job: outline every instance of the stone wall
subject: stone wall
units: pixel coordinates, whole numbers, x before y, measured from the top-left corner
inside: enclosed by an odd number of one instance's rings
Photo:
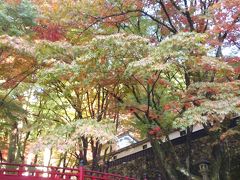
[[[125,157],[125,159],[118,159],[116,163],[110,162],[109,172],[115,173],[119,173],[126,176],[135,177],[138,179],[143,179],[144,174],[147,174],[149,180],[157,180],[158,174],[157,170],[158,168],[154,162],[154,157],[151,149],[147,149],[145,153],[143,153],[140,155],[131,155],[128,157]],[[206,159],[212,159],[212,145],[213,145],[208,136],[204,136],[204,137],[196,139],[192,143],[192,151],[193,165],[194,163],[193,169],[194,173],[200,176],[198,165],[199,161]],[[229,157],[229,161],[231,161],[232,175],[232,180],[237,180],[240,176],[240,139],[236,138],[232,138],[227,141],[229,148],[229,153],[231,157]],[[186,152],[185,144],[183,143],[175,146],[177,153],[181,158],[181,162],[185,164],[185,160],[187,155]],[[135,156],[135,158],[131,157],[130,156]]]

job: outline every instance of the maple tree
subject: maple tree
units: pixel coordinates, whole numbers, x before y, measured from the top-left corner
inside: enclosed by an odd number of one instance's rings
[[[228,133],[234,133],[239,134],[239,131],[227,130],[231,119],[239,114],[238,104],[239,102],[239,94],[234,90],[237,90],[239,81],[237,80],[232,67],[220,59],[206,56],[206,48],[201,45],[205,43],[204,36],[185,33],[163,41],[159,45],[153,52],[152,55],[138,62],[130,63],[130,71],[134,71],[132,75],[145,78],[145,81],[139,81],[145,92],[145,96],[147,103],[144,108],[133,108],[133,112],[142,120],[148,121],[152,126],[149,131],[150,139],[154,138],[152,141],[153,148],[155,148],[161,162],[171,179],[178,178],[173,176],[178,174],[173,169],[177,169],[186,175],[195,178],[191,175],[191,167],[186,166],[191,163],[191,135],[194,125],[199,124],[203,124],[205,130],[211,134],[213,142],[213,152],[216,156],[211,162],[213,168],[211,177],[215,178],[219,176],[219,168],[222,167],[220,154],[216,154],[214,148],[224,144],[225,139],[223,137],[229,138]],[[179,157],[177,157],[175,151],[170,151],[172,146],[170,141],[166,148],[159,146],[159,141],[163,144],[161,137],[169,134],[173,128],[187,129],[187,139],[186,146],[188,154],[186,158],[186,162],[185,171],[183,164],[179,162]],[[158,90],[159,83],[168,92],[167,95]],[[147,75],[145,70],[139,71],[140,66],[146,69],[152,70],[152,74]],[[165,160],[166,156],[172,159],[167,165]],[[142,93],[136,96],[138,100],[143,96]],[[164,102],[166,96],[170,96],[169,101]],[[223,177],[228,178],[226,173]],[[222,153],[226,152],[223,149]]]
[[[54,2],[48,1],[44,3],[40,1],[36,2],[39,6],[40,11],[45,15],[44,23],[47,21],[50,26],[56,28],[53,36],[62,36],[58,33],[61,31],[68,40],[76,43],[80,43],[96,35],[103,34],[109,34],[117,32],[125,32],[137,34],[142,36],[147,35],[152,37],[152,41],[160,41],[168,36],[182,31],[189,32],[194,31],[200,33],[207,33],[211,35],[209,38],[209,43],[216,48],[216,56],[222,56],[222,46],[234,46],[238,47],[239,35],[238,36],[239,24],[239,3],[237,0],[225,1],[214,1],[210,0],[204,1],[195,1],[189,2],[185,0],[178,1],[170,0],[166,1],[158,0],[144,1],[140,0],[134,1],[130,0],[124,1],[109,1],[99,0],[91,2],[87,1],[79,1],[65,0],[63,1]],[[60,31],[56,29],[61,29]]]
[[[21,162],[24,158],[24,154],[28,137],[28,133],[23,133],[19,131],[19,127],[27,122],[25,114],[28,112],[23,108],[25,104],[23,91],[27,90],[24,87],[20,86],[21,82],[33,82],[31,76],[34,72],[35,66],[35,62],[25,54],[18,54],[15,50],[12,51],[6,47],[1,46],[0,55],[0,83],[1,101],[0,105],[1,109],[1,145],[4,145],[1,148],[1,154],[5,152],[3,152],[7,147],[7,157],[1,156],[1,160],[5,158],[10,162],[18,161]],[[19,36],[30,35],[32,31],[31,29],[35,24],[35,19],[38,14],[36,8],[30,2],[25,0],[20,2],[16,1],[8,1],[0,0],[0,34],[2,35],[7,34],[11,36]],[[2,46],[2,40],[1,43]]]
[[[183,33],[165,40],[155,47],[148,39],[133,35],[120,34],[96,37],[84,46],[72,46],[66,43],[39,41],[34,45],[30,42],[17,40],[17,46],[13,42],[17,39],[4,36],[4,45],[28,54],[41,61],[45,59],[45,71],[39,71],[40,94],[45,92],[49,94],[54,93],[56,97],[51,96],[56,107],[62,109],[60,115],[54,110],[51,119],[56,115],[65,117],[65,121],[71,121],[66,113],[74,112],[73,119],[83,119],[87,117],[95,118],[99,121],[106,116],[112,117],[111,113],[106,115],[107,110],[105,98],[109,95],[109,101],[116,100],[134,115],[142,124],[150,139],[158,159],[161,163],[163,175],[177,179],[177,170],[188,176],[194,177],[190,168],[180,163],[168,137],[169,133],[175,129],[187,128],[189,138],[196,123],[203,124],[208,132],[219,132],[222,128],[222,134],[212,139],[220,144],[229,136],[221,122],[227,121],[239,113],[239,85],[233,67],[217,58],[207,56],[207,50],[205,46],[206,36],[194,33]],[[187,143],[188,153],[188,163],[191,164],[191,138]],[[31,48],[18,49],[20,41],[23,45]],[[213,177],[219,175],[219,170],[213,171]],[[162,136],[166,137],[166,142],[162,141]],[[238,134],[238,130],[229,132]],[[163,161],[167,156],[170,161]],[[222,167],[219,163],[217,168]],[[95,102],[97,106],[93,109]],[[91,93],[92,100],[88,93]],[[92,148],[96,147],[92,143]],[[164,143],[165,148],[161,148]],[[229,108],[225,107],[227,103]]]
[[[117,82],[124,87],[127,96],[122,97],[115,95],[115,98],[125,105],[128,110],[138,119],[145,128],[145,133],[149,130],[148,134],[157,157],[163,170],[163,174],[172,179],[177,179],[177,170],[188,176],[193,176],[190,169],[179,161],[174,149],[168,136],[170,132],[175,129],[187,129],[187,135],[189,139],[186,144],[188,153],[187,164],[191,164],[191,135],[194,125],[199,123],[206,125],[205,127],[208,132],[221,129],[225,129],[227,127],[221,127],[221,121],[227,121],[239,113],[238,102],[239,104],[239,95],[237,92],[239,88],[233,68],[225,62],[215,58],[207,56],[207,50],[204,45],[206,41],[205,35],[200,35],[192,33],[183,33],[168,39],[164,40],[156,47],[147,45],[147,41],[136,36],[126,36],[122,34],[109,36],[102,36],[93,40],[94,52],[79,57],[83,62],[85,66],[97,66],[98,68],[93,71],[88,71],[88,77],[92,77],[96,78],[94,74],[98,72],[104,74],[97,76],[97,82],[101,83],[101,77],[108,82]],[[217,142],[228,133],[225,132],[213,140]],[[137,45],[142,48],[134,48],[133,39],[138,41]],[[218,176],[219,171],[215,171],[212,176]],[[132,47],[133,53],[129,50],[128,46]],[[166,142],[160,138],[166,136]],[[167,156],[170,161],[164,161]],[[94,43],[97,39],[100,43]],[[123,38],[126,42],[121,42]],[[229,108],[225,108],[227,103]],[[113,75],[109,76],[110,71]],[[212,160],[218,163],[220,161]],[[235,131],[237,135],[239,131]],[[222,165],[218,164],[218,168]],[[167,144],[163,145],[164,141]]]
[[[1,21],[0,30],[0,34],[8,34],[18,36],[26,34],[31,33],[31,26],[32,28],[36,24],[35,20],[38,15],[37,11],[33,4],[26,0],[23,0],[19,2],[17,1],[12,1],[14,2],[2,0],[0,2],[0,23]]]
[[[159,144],[163,144],[160,137],[167,136],[173,129],[188,128],[188,137],[192,133],[193,127],[196,123],[206,124],[205,128],[209,132],[219,128],[226,128],[220,126],[221,122],[230,119],[239,113],[238,105],[239,99],[237,91],[239,90],[238,81],[235,81],[236,77],[234,70],[231,66],[217,58],[207,56],[207,50],[204,44],[207,41],[205,35],[200,35],[192,33],[182,33],[170,39],[165,40],[156,47],[148,44],[148,40],[134,35],[119,34],[108,36],[100,36],[95,38],[86,45],[86,50],[81,53],[71,64],[66,66],[65,72],[70,70],[72,81],[76,80],[74,75],[77,75],[79,81],[79,73],[80,71],[84,87],[96,84],[103,86],[122,104],[141,121],[145,128],[149,133],[152,144],[165,171],[166,175],[176,179],[177,173],[173,162],[178,162],[177,170],[184,173],[187,177],[192,172],[179,162],[177,156],[173,156],[174,148],[170,152],[168,146],[172,147],[169,139],[165,150]],[[111,86],[114,84],[122,88],[123,96],[115,93]],[[227,135],[227,130],[214,141],[222,140],[223,135]],[[189,155],[189,162],[191,157],[191,147],[188,147]],[[168,157],[173,161],[167,162],[163,160]],[[214,176],[220,172],[215,172]],[[225,107],[227,103],[229,108]]]
[[[73,10],[72,4],[74,4],[74,13],[66,13],[66,9],[63,14],[61,10],[51,14],[51,17],[56,15],[58,13],[65,17],[64,20],[68,17],[70,21],[80,30],[75,32],[81,34],[87,32],[91,32],[94,34],[108,34],[114,32],[124,32],[122,31],[143,35],[147,35],[152,36],[153,41],[159,41],[172,34],[176,34],[182,31],[193,31],[201,33],[208,33],[212,35],[209,39],[209,43],[216,47],[216,55],[220,57],[222,44],[226,45],[230,43],[238,45],[239,15],[239,1],[235,0],[214,1],[210,0],[204,1],[190,1],[182,0],[178,1],[172,0],[165,1],[161,0],[150,0],[144,1],[140,0],[134,1],[129,0],[125,1],[107,1],[101,0],[92,2],[84,1],[76,3],[79,5],[76,9],[73,1],[69,0],[64,2],[68,4],[67,8]],[[55,2],[53,7],[61,8],[61,2]]]
[[[34,87],[38,96],[44,96],[38,100],[42,100],[49,103],[40,103],[39,109],[50,108],[46,111],[38,110],[38,115],[33,119],[39,120],[39,119],[45,120],[47,117],[55,121],[57,116],[59,118],[57,126],[64,124],[72,123],[77,120],[88,123],[91,120],[87,120],[87,118],[95,119],[96,123],[108,118],[118,124],[118,118],[117,114],[118,112],[114,107],[115,102],[109,102],[110,97],[107,91],[103,87],[92,84],[91,87],[88,83],[83,84],[78,81],[85,77],[77,71],[78,67],[77,64],[73,67],[71,63],[76,63],[75,61],[74,60],[82,50],[77,46],[72,46],[68,43],[40,41],[33,43],[34,42],[29,42],[20,38],[12,38],[8,36],[2,36],[2,46],[13,50],[17,50],[19,54],[26,54],[37,62],[39,62],[39,70],[35,78],[39,78],[37,87]],[[96,163],[92,165],[94,170],[96,168],[97,164],[100,159],[102,143],[99,138],[87,135],[90,132],[85,132],[86,136],[83,135],[78,141],[80,149],[75,151],[77,159],[82,159],[87,163],[87,157],[89,142],[91,146],[93,159]],[[62,71],[68,72],[63,76]],[[113,106],[111,107],[108,112],[108,106]],[[85,88],[87,84],[89,89]],[[49,106],[51,101],[51,109]],[[40,129],[38,125],[36,129]],[[41,71],[42,67],[45,70]],[[108,129],[99,127],[102,129]],[[63,133],[62,136],[66,136]],[[39,121],[40,125],[42,125]]]

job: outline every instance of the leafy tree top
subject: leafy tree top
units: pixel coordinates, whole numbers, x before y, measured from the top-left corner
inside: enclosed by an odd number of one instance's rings
[[[4,34],[6,33],[12,36],[20,36],[25,34],[31,32],[31,28],[36,25],[35,19],[37,18],[38,14],[36,7],[29,1],[27,0],[22,0],[18,3],[11,3],[4,0],[0,0],[0,34]]]

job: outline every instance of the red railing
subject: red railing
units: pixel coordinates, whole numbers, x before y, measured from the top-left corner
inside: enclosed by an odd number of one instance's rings
[[[0,180],[136,180],[136,179],[108,173],[104,173],[96,171],[87,170],[82,166],[78,168],[65,168],[49,166],[29,165],[23,164],[1,163],[0,164]]]

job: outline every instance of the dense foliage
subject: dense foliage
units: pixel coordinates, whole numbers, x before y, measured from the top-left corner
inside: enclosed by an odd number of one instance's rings
[[[212,151],[210,175],[212,179],[231,179],[231,162],[224,162],[224,158],[229,156],[225,142],[229,139],[239,135],[239,125],[230,129],[231,120],[239,116],[240,110],[239,53],[235,50],[239,49],[239,25],[240,5],[237,0],[209,1],[193,1],[177,0],[160,1],[148,0],[106,1],[102,0],[90,1],[75,1],[71,0],[51,1],[6,1],[2,0],[0,6],[0,126],[0,145],[1,159],[11,162],[26,162],[28,154],[33,154],[32,163],[41,163],[43,154],[46,149],[51,150],[51,156],[58,160],[58,165],[67,166],[77,166],[81,158],[85,164],[91,163],[91,169],[99,169],[101,157],[106,164],[109,159],[107,155],[112,149],[116,135],[126,129],[130,129],[150,140],[156,157],[156,165],[165,179],[178,179],[183,176],[187,179],[199,179],[198,174],[194,172],[192,157],[191,136],[196,125],[201,125],[209,135],[212,143]],[[170,132],[186,130],[186,143],[187,157],[184,163],[181,162],[169,137]]]

